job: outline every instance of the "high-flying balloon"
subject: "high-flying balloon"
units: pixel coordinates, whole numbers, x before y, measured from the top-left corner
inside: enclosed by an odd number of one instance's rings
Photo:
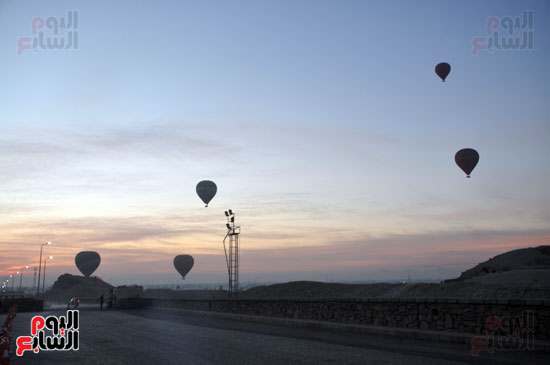
[[[451,70],[451,66],[447,63],[443,62],[444,63],[440,63],[435,66],[435,73],[441,78],[444,83],[447,76],[448,76]]]
[[[75,263],[77,267],[81,272],[84,276],[88,277],[97,269],[99,265],[101,260],[100,256],[97,252],[91,251],[83,251],[78,253],[75,257]]]
[[[203,180],[198,183],[196,187],[196,191],[198,195],[201,199],[206,205],[208,208],[208,204],[212,199],[215,195],[217,191],[217,187],[215,183],[211,181],[207,180]]]
[[[182,274],[182,279],[185,279],[185,277],[189,272],[192,268],[194,264],[194,260],[192,256],[188,255],[177,255],[174,259],[173,264],[174,262],[174,266],[179,273],[181,276]]]
[[[458,151],[455,155],[455,161],[458,166],[465,172],[469,179],[471,173],[477,164],[479,160],[479,155],[477,151],[473,149],[469,148],[465,148]]]

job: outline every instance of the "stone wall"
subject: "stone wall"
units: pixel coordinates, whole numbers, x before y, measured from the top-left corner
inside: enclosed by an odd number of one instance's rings
[[[457,332],[485,335],[489,318],[489,326],[495,327],[495,318],[497,316],[501,334],[509,330],[511,335],[516,328],[531,331],[536,339],[550,340],[550,300],[517,300],[483,299],[377,299],[248,299],[226,300],[169,300],[153,299],[149,305],[164,307],[264,316],[356,324]]]
[[[133,309],[144,308],[153,306],[153,299],[149,298],[145,298],[137,297],[135,298],[117,298],[116,304],[116,308],[123,309]]]

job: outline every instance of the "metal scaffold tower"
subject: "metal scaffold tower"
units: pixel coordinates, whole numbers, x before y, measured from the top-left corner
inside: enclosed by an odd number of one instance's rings
[[[239,263],[240,245],[239,243],[240,227],[235,225],[235,213],[230,209],[224,212],[228,220],[226,226],[228,230],[223,241],[229,280],[229,296],[234,298],[237,294],[239,289]],[[226,248],[226,242],[229,238],[229,241]]]

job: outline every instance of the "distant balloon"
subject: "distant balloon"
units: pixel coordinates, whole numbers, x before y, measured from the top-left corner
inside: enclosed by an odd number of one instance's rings
[[[465,172],[469,179],[471,173],[477,164],[479,160],[479,155],[477,151],[473,149],[469,148],[465,148],[458,151],[455,155],[455,161],[458,166]]]
[[[451,70],[451,66],[447,63],[443,62],[436,65],[435,69],[435,73],[441,78],[444,83],[447,76],[448,76]]]
[[[182,279],[185,279],[185,277],[189,272],[192,268],[194,264],[194,260],[192,256],[188,255],[179,255],[175,257],[173,262],[176,269],[182,277]]]
[[[211,181],[207,180],[203,180],[197,184],[196,189],[197,194],[206,205],[208,208],[208,204],[216,194],[217,190],[217,187],[215,183]]]
[[[75,257],[75,262],[77,267],[81,272],[84,276],[89,277],[98,267],[101,261],[100,256],[97,252],[89,251],[83,251],[78,253]]]

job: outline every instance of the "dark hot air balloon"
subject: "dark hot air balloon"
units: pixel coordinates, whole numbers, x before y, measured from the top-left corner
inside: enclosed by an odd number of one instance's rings
[[[101,261],[100,256],[97,252],[89,251],[83,251],[78,253],[75,257],[75,263],[77,267],[81,272],[84,276],[89,277],[98,267]]]
[[[458,166],[465,172],[469,179],[471,173],[477,164],[479,160],[479,155],[477,151],[473,149],[469,148],[465,148],[458,151],[455,155],[455,161]]]
[[[189,272],[192,268],[194,264],[194,260],[192,256],[188,255],[179,255],[175,257],[173,262],[176,269],[182,277],[182,279],[185,279],[185,277]]]
[[[443,62],[444,63],[440,63],[435,66],[435,73],[441,78],[444,83],[447,76],[448,76],[451,70],[451,66],[447,63]]]
[[[217,187],[215,183],[211,181],[207,180],[203,180],[198,183],[196,187],[196,191],[198,195],[201,199],[206,205],[208,208],[208,204],[212,199],[215,195],[217,191]]]

